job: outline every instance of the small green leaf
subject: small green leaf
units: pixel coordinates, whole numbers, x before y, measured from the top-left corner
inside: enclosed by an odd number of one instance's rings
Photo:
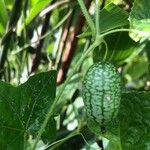
[[[129,76],[130,76],[130,80],[135,81],[140,79],[138,78],[140,78],[148,73],[148,62],[146,57],[144,56],[137,57],[139,56],[136,57],[126,65],[124,69],[124,73]],[[141,71],[136,71],[139,70]]]
[[[128,13],[120,8],[120,7],[112,3],[111,3],[105,7],[100,12],[100,31],[101,33],[108,32],[110,30],[124,26],[128,24]],[[80,35],[77,37],[83,37],[87,36],[92,35],[92,34],[89,29],[88,27],[85,32],[84,32]]]
[[[64,91],[57,106],[57,111],[59,111],[59,109],[62,109],[62,105],[68,100],[71,100],[73,96],[73,95],[75,92],[80,86],[81,76],[79,74],[75,74],[72,78],[68,83],[67,86],[66,86]],[[59,86],[57,91],[59,91],[61,89],[62,85]]]
[[[41,126],[49,107],[51,106],[55,97],[56,89],[56,71],[51,71],[49,72],[41,73],[37,75],[30,77],[28,81],[25,83],[17,87],[15,87],[11,85],[4,82],[0,81],[0,129],[0,147],[3,149],[11,150],[12,149],[23,149],[24,143],[28,138],[29,135],[36,136],[37,132]],[[44,134],[43,137],[45,139],[49,139],[48,135]],[[50,130],[48,129],[51,125],[49,124],[46,128],[45,130]],[[55,130],[52,130],[54,131],[54,132],[50,134],[54,134]],[[54,124],[53,121],[52,124]]]
[[[100,13],[100,27],[101,33],[106,32],[115,28],[121,27],[128,24],[128,13],[122,9],[118,6],[112,3],[111,3],[105,7]]]
[[[96,135],[99,136],[101,133],[101,129],[99,125],[92,120],[91,119],[87,119],[87,125],[90,130]]]
[[[149,38],[150,36],[150,30],[149,26],[150,22],[150,2],[146,0],[135,0],[132,10],[129,17],[130,25],[130,26],[132,29],[136,29],[140,31],[139,32],[135,34],[136,33],[131,32],[131,34],[130,34],[132,38],[136,41],[138,41],[143,38]]]
[[[109,142],[105,150],[122,150],[120,142],[120,138],[116,136],[111,135],[110,141]]]
[[[31,9],[28,16],[25,21],[26,25],[28,25],[36,16],[41,10],[49,4],[52,0],[38,0],[37,2]]]
[[[8,16],[5,4],[4,0],[1,0],[0,3],[0,34],[4,33],[8,19]]]
[[[129,93],[124,93],[122,96],[121,106],[119,115],[120,123],[120,133],[121,143],[123,150],[149,150],[150,148],[150,93],[148,92],[127,92]]]

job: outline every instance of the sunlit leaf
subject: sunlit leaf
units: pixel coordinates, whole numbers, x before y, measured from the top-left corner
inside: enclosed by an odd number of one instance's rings
[[[100,15],[100,32],[103,33],[116,28],[124,26],[128,24],[128,13],[120,8],[120,7],[112,3],[111,3],[105,7],[101,10]],[[85,32],[78,36],[81,37],[90,36],[92,34],[90,30],[89,31],[89,27]]]
[[[149,26],[150,22],[150,1],[144,0],[135,0],[132,10],[130,14],[129,20],[130,22],[130,26],[132,29],[136,29],[140,31],[137,33],[136,34],[131,32],[131,34],[130,34],[132,38],[136,41],[137,41],[143,38],[149,38],[150,36],[150,30]]]
[[[4,33],[8,19],[8,16],[5,4],[4,0],[1,0],[0,3],[0,33]]]
[[[49,4],[52,0],[38,0],[37,2],[31,9],[28,16],[25,21],[26,25],[28,25],[36,16],[41,10]]]

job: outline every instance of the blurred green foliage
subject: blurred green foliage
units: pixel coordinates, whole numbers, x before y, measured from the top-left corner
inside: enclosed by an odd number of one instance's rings
[[[150,44],[149,39],[150,33],[149,29],[150,17],[150,2],[146,0],[104,0],[104,7],[99,12],[100,34],[106,34],[115,30],[120,30],[120,32],[116,32],[105,36],[100,39],[102,42],[94,51],[88,54],[81,65],[68,83],[53,114],[53,115],[45,129],[38,144],[38,148],[66,149],[70,150],[83,149],[87,150],[104,148],[107,150],[135,150],[149,150],[150,141],[149,132],[149,92],[137,92],[140,91],[149,91],[150,87]],[[81,10],[77,1],[67,0],[28,0],[24,1],[10,0],[0,0],[0,76],[1,80],[0,85],[0,144],[1,149],[16,150],[17,148],[30,150],[33,145],[39,129],[46,115],[49,106],[53,104],[55,97],[56,82],[55,84],[56,74],[52,70],[62,71],[64,69],[67,76],[72,71],[79,60],[93,42],[92,33],[87,23],[83,18],[80,23],[80,17]],[[102,135],[98,134],[99,128],[94,124],[94,131],[97,135],[93,134],[87,127],[87,119],[82,98],[82,81],[85,74],[88,69],[93,63],[99,61],[109,61],[116,65],[120,73],[122,81],[122,91],[130,91],[129,93],[123,93],[120,115],[121,117],[111,124],[106,135]],[[95,17],[94,1],[87,0],[91,4],[89,9],[93,22]],[[57,85],[56,96],[63,85],[65,78],[62,83]],[[130,32],[121,32],[123,28],[130,30]],[[27,126],[23,129],[20,120]],[[41,73],[30,78],[28,77],[37,73]],[[65,64],[68,57],[70,64]],[[38,66],[33,72],[34,65]],[[27,125],[27,117],[30,120]],[[65,70],[67,65],[69,70]],[[37,62],[35,64],[35,57]],[[38,82],[42,80],[41,84]]]

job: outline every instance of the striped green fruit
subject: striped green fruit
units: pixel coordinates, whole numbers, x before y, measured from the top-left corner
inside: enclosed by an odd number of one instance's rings
[[[93,121],[97,124],[101,126],[105,126],[115,118],[117,114],[119,107],[121,97],[120,78],[119,74],[115,67],[110,63],[106,62],[98,62],[90,67],[85,76],[83,82],[82,90],[83,94],[83,99],[85,106],[87,114],[88,119]]]

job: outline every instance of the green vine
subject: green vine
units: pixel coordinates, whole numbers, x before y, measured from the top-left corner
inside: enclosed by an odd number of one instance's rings
[[[95,26],[87,10],[83,1],[84,0],[78,0],[78,2],[81,8],[82,12],[83,13],[90,28],[92,32],[93,38],[95,35],[96,31]]]
[[[100,35],[100,25],[99,24],[100,20],[99,16],[100,18],[99,11],[100,7],[99,6],[99,2],[98,1],[100,0],[95,0],[95,6],[96,10],[95,19],[96,33],[96,36]]]

